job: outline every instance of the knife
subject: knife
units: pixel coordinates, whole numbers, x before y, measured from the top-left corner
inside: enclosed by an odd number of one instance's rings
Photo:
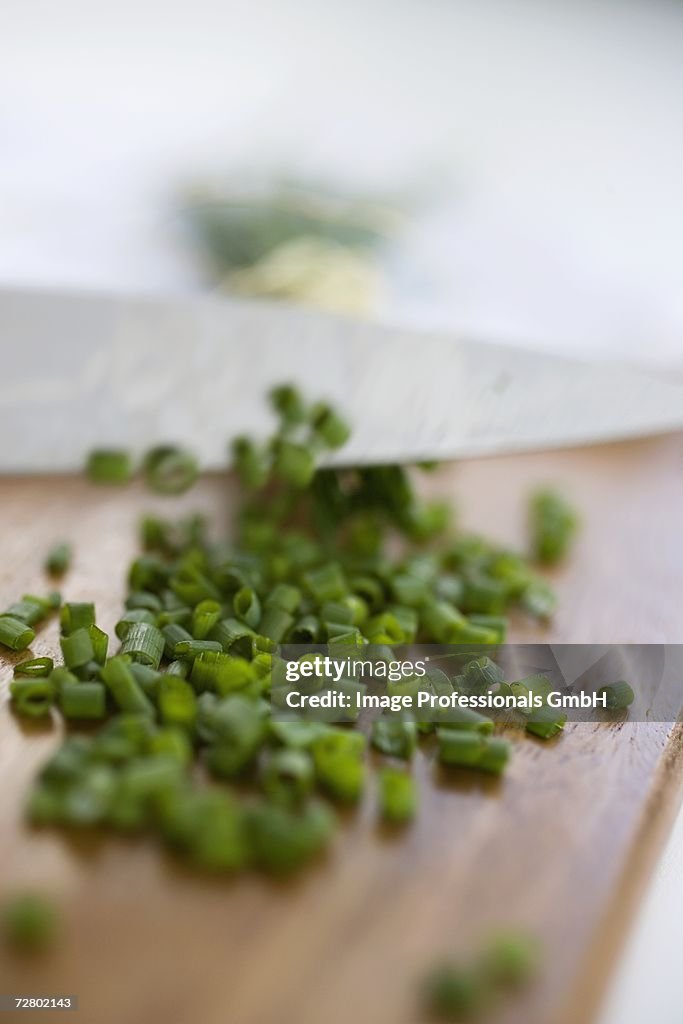
[[[447,334],[427,334],[288,306],[211,297],[135,297],[89,293],[0,289],[0,349],[2,360],[0,473],[78,470],[91,447],[125,446],[139,452],[156,443],[180,442],[194,450],[208,469],[226,465],[227,440],[239,433],[265,434],[273,423],[264,395],[275,384],[294,381],[309,397],[330,399],[353,423],[352,440],[328,461],[342,463],[408,462],[570,446],[662,432],[683,427],[683,387],[628,366],[579,360]]]

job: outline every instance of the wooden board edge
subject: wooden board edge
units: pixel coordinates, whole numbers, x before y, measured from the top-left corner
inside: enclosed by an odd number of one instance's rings
[[[583,956],[572,988],[552,1024],[589,1024],[597,1018],[620,955],[627,941],[635,915],[683,800],[683,721],[673,726],[659,764],[623,869],[615,884],[606,910]]]

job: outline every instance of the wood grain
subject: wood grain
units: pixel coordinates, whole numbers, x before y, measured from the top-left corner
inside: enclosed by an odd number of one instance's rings
[[[10,667],[4,658],[0,686],[0,897],[18,886],[36,886],[54,893],[64,909],[64,938],[58,949],[43,961],[26,963],[0,952],[0,992],[78,994],[82,1019],[97,1024],[200,1021],[204,1024],[340,1024],[354,1018],[362,1024],[399,1024],[416,1020],[415,984],[425,967],[444,954],[463,954],[495,925],[524,925],[544,940],[544,970],[538,984],[499,1018],[529,1024],[588,1024],[628,917],[676,805],[681,767],[681,734],[662,724],[573,725],[552,745],[516,737],[512,768],[502,781],[444,777],[424,754],[416,762],[422,797],[418,821],[401,837],[387,835],[376,827],[373,794],[345,821],[330,856],[289,886],[250,876],[231,883],[207,881],[185,873],[150,844],[112,839],[77,842],[57,833],[29,831],[22,823],[21,802],[36,768],[58,741],[58,727],[26,729],[13,718],[4,702]],[[513,543],[522,539],[524,496],[532,484],[551,481],[563,486],[581,508],[585,526],[575,555],[556,577],[562,606],[550,630],[517,621],[512,638],[578,642],[677,642],[681,637],[683,556],[678,534],[683,502],[683,439],[676,437],[556,453],[481,460],[461,464],[430,479],[429,486],[453,497],[461,508],[463,524]],[[95,597],[103,628],[111,628],[120,609],[126,565],[135,549],[135,522],[142,508],[170,506],[132,489],[101,491],[76,478],[0,479],[0,602],[46,586],[40,568],[43,552],[56,538],[73,537],[78,557],[63,590],[68,599]],[[209,508],[217,525],[229,521],[231,484],[213,477],[179,505]],[[55,650],[54,626],[33,644],[36,656]]]

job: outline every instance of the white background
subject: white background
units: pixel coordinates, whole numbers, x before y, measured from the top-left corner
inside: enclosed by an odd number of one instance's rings
[[[486,335],[565,350],[600,352],[663,363],[683,362],[683,5],[673,2],[510,0],[225,0],[118,0],[4,0],[0,13],[0,284],[51,284],[141,291],[196,290],[203,284],[182,232],[175,207],[184,185],[200,176],[219,178],[236,167],[265,166],[383,190],[435,186],[434,201],[422,214],[397,257],[399,281],[381,314],[389,318],[462,327]],[[672,909],[683,872],[683,825],[680,821],[609,1005],[603,1024],[675,1024],[683,928]]]

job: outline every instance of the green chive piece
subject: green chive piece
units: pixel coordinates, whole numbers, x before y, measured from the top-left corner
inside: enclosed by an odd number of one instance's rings
[[[61,686],[59,694],[59,706],[66,719],[96,720],[104,718],[106,714],[106,688],[101,682],[79,682],[74,684],[66,683]]]
[[[93,603],[89,602],[69,602],[62,606],[60,614],[60,625],[62,633],[67,636],[79,629],[83,629],[95,624],[96,619],[95,614],[95,607]]]
[[[101,675],[115,702],[121,711],[153,715],[155,710],[133,675],[128,658],[124,655],[118,655],[108,660],[101,671]]]
[[[250,663],[244,659],[211,650],[199,654],[194,660],[191,675],[191,681],[198,690],[211,690],[223,696],[244,688],[254,679],[254,673]]]
[[[45,717],[49,715],[54,702],[55,694],[55,689],[52,683],[46,679],[19,679],[11,682],[9,688],[15,710],[20,716],[36,718]]]
[[[15,665],[13,674],[15,678],[47,678],[52,672],[54,667],[53,660],[48,657],[39,657],[41,658],[30,659],[19,663]]]
[[[238,590],[233,599],[233,606],[236,617],[246,623],[250,628],[255,629],[258,625],[261,618],[261,605],[258,597],[253,588],[244,586]]]
[[[533,616],[544,621],[549,619],[554,613],[557,603],[557,599],[555,593],[549,584],[544,580],[535,578],[529,581],[521,593],[520,602],[523,609]]]
[[[423,1000],[429,1014],[437,1018],[447,1020],[457,1020],[470,1019],[481,1014],[486,1005],[487,999],[486,985],[476,970],[448,963],[444,963],[432,971],[423,984]]]
[[[294,622],[293,616],[280,607],[272,606],[266,609],[260,622],[259,627],[261,634],[278,643],[284,639]]]
[[[299,804],[310,795],[314,784],[315,776],[313,762],[311,756],[303,750],[290,748],[274,752],[268,759],[262,772],[262,784],[265,794],[273,803],[289,806]]]
[[[330,731],[312,743],[311,751],[313,756],[317,780],[320,786],[332,797],[343,802],[355,802],[359,799],[364,787],[365,779],[365,766],[361,758],[365,743],[364,737],[359,733],[346,733],[339,731]]]
[[[35,632],[25,621],[13,617],[9,615],[2,615],[0,618],[0,645],[4,645],[12,650],[18,651],[26,649],[35,638]]]
[[[159,613],[162,609],[162,603],[160,598],[154,593],[143,590],[134,590],[127,596],[125,604],[128,610],[145,609],[154,613]],[[141,572],[136,574],[140,576]]]
[[[52,945],[56,937],[58,926],[58,918],[54,906],[42,895],[30,891],[16,895],[6,902],[1,911],[0,920],[4,937],[11,947],[22,953],[36,953],[44,950]]]
[[[150,625],[155,625],[157,618],[156,614],[146,608],[133,608],[126,611],[117,622],[115,626],[115,633],[118,639],[124,641],[133,625],[144,622]]]
[[[327,601],[335,601],[343,599],[349,589],[342,570],[338,564],[330,563],[319,568],[305,573],[302,578],[304,585],[313,598],[321,604]]]
[[[351,432],[349,427],[343,419],[328,405],[324,403],[319,403],[313,408],[311,420],[314,434],[327,448],[336,449],[343,446],[349,438]]]
[[[374,720],[371,739],[373,746],[384,754],[405,759],[412,758],[417,742],[417,728],[414,721],[398,717],[394,715],[383,715]]]
[[[302,809],[292,810],[276,804],[262,803],[251,809],[248,819],[250,842],[256,864],[267,872],[278,875],[290,874],[299,869],[322,851],[328,844],[334,832],[335,820],[330,808],[319,801],[310,801]]]
[[[130,667],[131,672],[134,678],[146,696],[153,701],[157,700],[162,673],[138,662],[131,662]]]
[[[174,847],[185,853],[197,867],[214,872],[233,872],[242,868],[247,864],[250,854],[246,819],[242,808],[230,794],[213,789],[202,792],[182,792],[171,795],[162,806],[162,827],[166,840]]]
[[[233,466],[240,480],[247,488],[258,489],[264,486],[268,480],[270,473],[270,459],[266,451],[253,443],[248,437],[238,437],[232,442],[231,449]]]
[[[162,676],[159,683],[157,701],[161,719],[166,725],[175,726],[191,729],[195,723],[198,711],[197,698],[193,687],[181,677],[166,674]]]
[[[273,607],[279,608],[292,616],[297,611],[301,603],[302,597],[301,591],[298,587],[284,583],[278,583],[271,589],[266,598],[265,603],[266,608]]]
[[[45,571],[50,575],[54,577],[60,577],[64,575],[70,567],[72,558],[72,548],[70,544],[66,542],[61,542],[56,544],[49,550],[45,560]]]
[[[27,595],[21,601],[15,602],[7,608],[3,615],[18,619],[27,625],[33,626],[41,622],[48,615],[48,610],[44,602],[37,598],[34,598]]]
[[[130,626],[121,648],[121,653],[130,656],[133,660],[138,661],[155,669],[158,668],[163,654],[166,640],[164,634],[154,626],[144,622],[139,622]]]
[[[441,763],[450,766],[466,767],[501,775],[507,764],[510,752],[510,743],[497,737],[488,737],[477,731],[438,728],[437,735],[439,745],[438,756]]]
[[[174,651],[174,656],[178,659],[186,658],[191,660],[206,652],[222,652],[222,647],[217,641],[201,640],[182,640],[175,644]]]
[[[85,473],[91,481],[100,484],[123,484],[129,481],[133,472],[130,454],[126,451],[117,449],[100,449],[91,452],[87,460]]]
[[[469,616],[469,620],[472,625],[483,629],[496,635],[495,643],[500,644],[504,643],[507,635],[507,619],[502,615],[491,615],[487,614],[471,613]]]
[[[280,480],[297,488],[303,489],[309,485],[315,472],[315,461],[313,453],[304,445],[285,440],[280,438],[275,447],[273,466],[273,471]]]
[[[284,424],[290,426],[299,424],[305,421],[307,417],[307,407],[298,389],[289,383],[273,388],[269,395],[271,406]]]
[[[156,516],[147,515],[142,518],[139,528],[141,544],[144,550],[149,552],[172,553],[175,547],[172,537],[173,530],[170,523]]]
[[[410,774],[404,771],[386,767],[380,772],[379,785],[379,794],[381,814],[384,819],[393,824],[403,824],[412,819],[417,811],[417,792],[414,780]]]
[[[175,658],[174,653],[176,646],[179,642],[193,640],[192,636],[186,628],[178,623],[169,623],[160,630],[165,640],[164,655],[167,658]]]
[[[466,688],[473,692],[483,692],[492,686],[503,681],[503,673],[499,666],[487,656],[481,656],[468,662],[463,671],[463,681]]]
[[[289,634],[289,641],[294,644],[304,644],[314,642],[320,634],[320,624],[316,616],[310,614],[302,617],[292,625]]]
[[[94,659],[94,650],[89,628],[79,628],[69,634],[60,637],[60,645],[66,667],[72,670],[83,666]]]
[[[535,492],[531,497],[529,510],[532,554],[535,559],[547,564],[555,564],[566,556],[578,528],[578,517],[574,509],[557,493],[548,489]]]
[[[54,687],[56,692],[59,693],[63,685],[69,683],[76,683],[79,681],[77,675],[64,666],[59,666],[54,668],[49,677],[49,681]]]
[[[197,640],[206,640],[209,634],[214,627],[221,619],[222,611],[220,603],[214,600],[206,599],[198,603],[193,609],[191,621],[191,628],[192,636]]]
[[[619,681],[614,683],[606,685],[598,689],[598,696],[604,695],[607,697],[606,708],[610,710],[619,710],[624,709],[634,702],[635,696],[634,691],[628,682],[624,681]]]
[[[516,989],[530,981],[538,971],[540,951],[538,942],[526,934],[516,931],[504,931],[491,936],[487,941],[481,960],[480,969],[483,976],[491,986],[501,989]]]
[[[443,728],[448,728],[456,730],[472,730],[482,734],[493,733],[494,723],[492,719],[468,707],[457,705],[440,710],[438,717],[439,725]]]
[[[99,665],[104,664],[107,656],[109,640],[108,634],[93,624],[87,628],[93,648],[93,661]]]
[[[545,704],[542,708],[533,708],[526,722],[526,731],[544,740],[550,739],[556,736],[562,731],[567,720],[567,714]]]
[[[191,488],[199,475],[199,467],[196,459],[192,454],[177,447],[163,445],[152,449],[146,456],[143,463],[143,470],[147,485],[153,490],[161,494],[174,495],[183,493]]]

